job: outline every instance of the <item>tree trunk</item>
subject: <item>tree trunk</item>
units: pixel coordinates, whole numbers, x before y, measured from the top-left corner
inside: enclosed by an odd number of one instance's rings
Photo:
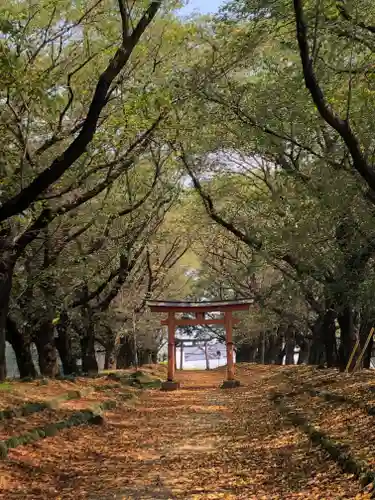
[[[277,332],[276,343],[277,347],[275,347],[276,354],[275,359],[275,364],[279,365],[283,365],[283,360],[286,353],[285,340],[285,328],[282,324],[280,327],[279,325]],[[283,346],[284,343],[284,348]]]
[[[120,339],[120,348],[117,357],[117,369],[124,369],[128,368],[132,365],[134,358],[133,349],[134,351],[134,345],[133,340],[129,337],[124,337]]]
[[[39,327],[34,339],[35,344],[37,348],[38,354],[39,366],[41,375],[48,377],[55,377],[58,371],[57,354],[54,335],[54,328],[50,321],[44,323]]]
[[[184,343],[185,342],[181,341],[180,346],[180,370],[183,370],[183,366],[184,352]]]
[[[15,353],[19,372],[20,378],[31,377],[35,378],[36,374],[35,366],[32,359],[30,347],[30,342],[25,337],[18,329],[16,324],[8,315],[7,322],[7,326],[6,339],[11,345]]]
[[[325,361],[325,350],[326,352],[324,341],[322,337],[322,328],[324,317],[322,313],[316,320],[312,328],[312,339],[308,361],[308,364],[313,365],[322,365]]]
[[[350,305],[346,305],[343,309],[338,316],[338,320],[340,327],[340,338],[339,359],[339,363],[340,371],[344,371],[348,362],[354,346],[356,341],[356,335],[357,321],[358,317],[356,312]],[[349,369],[350,370],[354,367],[356,355],[353,360]]]
[[[16,256],[7,250],[7,239],[3,236],[0,240],[0,320],[0,381],[6,379],[6,342],[7,320],[12,282],[14,268],[16,260]]]
[[[78,373],[78,369],[75,356],[73,355],[71,337],[68,330],[68,325],[69,319],[67,313],[63,312],[61,315],[60,320],[56,328],[57,328],[58,335],[55,340],[55,344],[59,354],[62,364],[64,375],[69,375]]]
[[[265,363],[268,364],[276,364],[278,359],[278,355],[280,351],[282,348],[282,338],[274,334],[269,334],[268,339],[267,346],[265,354]]]
[[[242,344],[238,345],[236,353],[236,361],[237,363],[244,362],[254,362],[257,351],[257,347],[255,343],[248,343],[246,344]]]
[[[363,368],[370,369],[371,365],[371,357],[373,349],[374,344],[373,339],[373,335],[370,340],[367,348],[364,354],[363,359]]]
[[[337,366],[338,361],[337,356],[336,330],[335,322],[336,312],[331,309],[326,311],[323,319],[322,328],[322,335],[325,347],[325,355],[326,359],[327,367],[332,367]]]
[[[295,363],[294,358],[296,341],[295,343],[295,334],[294,329],[291,325],[287,329],[285,336],[285,355],[286,353],[285,364],[288,365],[294,365]]]
[[[369,334],[374,323],[367,316],[367,319],[364,313],[363,318],[361,314],[361,322],[359,331],[361,351],[363,348],[367,340]],[[370,339],[367,347],[362,359],[362,363],[361,364],[363,368],[370,369],[371,359],[371,355],[373,347],[373,334]]]
[[[158,360],[158,351],[156,350],[152,350],[151,355],[151,360],[152,364],[157,364]]]
[[[208,349],[208,345],[206,341],[204,344],[205,361],[206,363],[206,370],[210,370],[209,362]]]
[[[261,343],[260,348],[261,346],[261,351],[260,356],[261,354],[261,364],[265,364],[265,356],[266,338],[266,334],[267,333],[263,332],[261,334]]]
[[[144,366],[142,365],[150,364],[151,358],[151,351],[148,349],[139,349],[138,352],[138,362],[139,366]]]
[[[255,363],[261,363],[262,355],[262,339],[260,334],[258,338],[256,341],[256,348]]]
[[[80,342],[81,346],[82,360],[82,371],[90,376],[98,374],[98,367],[95,350],[95,340],[94,335],[90,332],[85,332],[85,334],[81,336]]]
[[[286,355],[286,348],[284,345],[283,349],[281,346],[280,348],[277,355],[275,362],[275,364],[280,365],[284,364],[283,363],[284,356]]]
[[[297,338],[296,339],[297,345],[298,345],[300,349],[297,362],[298,365],[307,364],[308,362],[310,347],[310,343],[309,339],[304,336],[303,334],[299,334]]]
[[[116,368],[116,347],[114,343],[107,343],[105,347],[105,354],[104,369],[107,370],[115,370]]]

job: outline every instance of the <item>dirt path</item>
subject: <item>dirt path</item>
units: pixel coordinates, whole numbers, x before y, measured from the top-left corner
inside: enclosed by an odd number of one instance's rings
[[[0,464],[0,497],[8,499],[36,499],[47,498],[104,500],[115,499],[270,499],[312,499],[367,498],[358,495],[359,484],[344,474],[318,450],[310,447],[306,437],[283,423],[267,396],[271,386],[280,387],[278,369],[255,367],[241,373],[242,388],[224,391],[218,388],[223,378],[223,372],[185,372],[178,375],[184,387],[176,392],[147,391],[134,408],[120,408],[108,414],[106,426],[100,427],[73,428],[62,432],[57,436],[12,451],[9,460]]]

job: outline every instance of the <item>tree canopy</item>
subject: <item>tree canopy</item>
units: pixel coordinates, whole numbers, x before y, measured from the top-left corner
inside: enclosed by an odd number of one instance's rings
[[[295,346],[299,347],[299,361],[345,368],[357,337],[363,344],[375,318],[373,303],[375,239],[375,180],[372,117],[374,110],[375,6],[367,0],[332,2],[231,0],[215,16],[179,16],[180,2],[113,0],[3,2],[0,6],[0,63],[4,77],[0,86],[0,125],[3,137],[0,160],[0,378],[6,378],[5,341],[9,341],[15,352],[21,377],[36,374],[29,346],[35,342],[41,374],[54,377],[59,356],[65,373],[75,373],[80,358],[83,372],[97,372],[95,346],[98,342],[106,352],[106,367],[155,360],[165,335],[147,309],[148,298],[205,299],[253,297],[256,305],[242,317],[235,334],[239,358],[269,362],[294,362]],[[369,367],[372,341],[364,364]]]

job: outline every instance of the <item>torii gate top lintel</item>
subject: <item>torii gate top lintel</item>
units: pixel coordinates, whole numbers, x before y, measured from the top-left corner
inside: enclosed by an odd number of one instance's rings
[[[240,300],[222,301],[192,302],[176,301],[148,301],[147,305],[152,312],[168,313],[168,318],[161,321],[161,325],[168,325],[168,380],[163,384],[163,388],[169,390],[178,389],[179,383],[174,381],[175,367],[175,332],[176,326],[190,325],[217,324],[225,325],[226,336],[227,356],[227,379],[224,383],[223,387],[235,387],[239,385],[238,381],[234,377],[233,348],[233,336],[232,327],[238,320],[232,316],[233,311],[248,310],[253,301],[252,299],[238,299]],[[220,318],[205,318],[205,314],[211,312],[220,312],[224,313],[224,317]],[[185,313],[193,313],[196,318],[189,318],[179,319],[175,317],[175,313]]]
[[[240,310],[247,310],[252,303],[253,305],[253,299],[238,299],[240,300],[222,301],[192,302],[176,301],[148,301],[147,304],[152,312],[220,312]]]

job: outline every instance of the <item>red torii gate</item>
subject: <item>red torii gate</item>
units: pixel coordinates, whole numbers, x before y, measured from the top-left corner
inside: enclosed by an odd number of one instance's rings
[[[168,313],[167,319],[162,320],[160,324],[168,326],[168,374],[167,381],[162,384],[162,389],[167,390],[175,390],[179,388],[179,382],[175,381],[175,330],[177,326],[196,325],[224,325],[226,333],[227,361],[227,380],[224,381],[222,388],[232,388],[240,385],[239,381],[235,379],[234,373],[233,350],[233,333],[232,328],[239,320],[233,316],[233,311],[248,310],[253,301],[252,299],[238,299],[240,300],[203,302],[156,301],[148,301],[147,304],[152,312]],[[206,318],[205,313],[218,312],[224,313],[222,318]],[[176,318],[175,313],[193,313],[195,318]]]

